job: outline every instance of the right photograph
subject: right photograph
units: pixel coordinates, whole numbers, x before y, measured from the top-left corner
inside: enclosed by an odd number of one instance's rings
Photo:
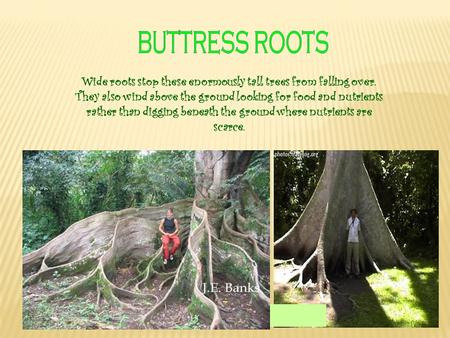
[[[439,151],[396,151],[392,150],[374,151],[305,151],[280,150],[274,152],[274,304],[326,304],[327,327],[439,327],[439,269]]]

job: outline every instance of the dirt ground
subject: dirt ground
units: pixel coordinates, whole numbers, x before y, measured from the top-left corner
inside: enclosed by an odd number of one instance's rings
[[[137,309],[112,307],[103,300],[97,308],[97,292],[88,292],[81,297],[64,298],[60,297],[48,302],[43,297],[84,277],[82,274],[73,277],[55,278],[28,286],[23,289],[23,325],[24,329],[145,329],[142,323],[142,316],[159,300],[163,298],[171,285],[171,281],[165,283],[161,289],[160,285],[168,276],[158,275],[151,279],[149,285],[144,287],[141,292],[154,295],[141,299],[128,299],[124,301]],[[157,313],[153,321],[153,328],[164,329],[176,328],[181,329],[200,329],[210,327],[200,319],[188,312],[188,299],[182,299],[171,300],[164,310]],[[131,268],[119,268],[114,282],[121,286],[137,272]],[[177,267],[173,267],[164,272],[174,271]]]
[[[239,329],[244,327],[250,329],[265,329],[269,327],[269,311],[266,311],[260,306],[253,301],[250,292],[227,292],[226,287],[226,283],[237,284],[227,279],[225,275],[216,273],[214,281],[217,285],[219,292],[217,293],[222,305],[220,309],[221,315],[227,326],[227,329]]]

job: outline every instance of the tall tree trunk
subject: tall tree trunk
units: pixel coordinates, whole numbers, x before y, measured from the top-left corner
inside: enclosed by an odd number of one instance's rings
[[[304,266],[301,272],[297,271],[291,275],[285,277],[291,279],[301,273],[304,279],[311,278],[319,281],[326,280],[325,272],[329,274],[344,270],[344,266],[348,232],[345,227],[352,208],[356,208],[361,222],[360,263],[363,270],[368,267],[374,269],[396,266],[410,268],[410,264],[399,248],[385,221],[367,171],[363,162],[362,151],[328,151],[324,169],[317,186],[311,198],[302,214],[295,224],[285,235],[275,242],[274,255],[279,258],[293,258],[297,263],[302,264],[308,261],[308,266]],[[317,259],[317,252],[323,253],[323,259]]]
[[[211,198],[220,198],[229,193],[230,188],[226,186],[228,180],[234,177],[237,178],[244,173],[250,163],[253,153],[252,151],[197,151],[195,154],[195,175],[196,197],[198,199]]]

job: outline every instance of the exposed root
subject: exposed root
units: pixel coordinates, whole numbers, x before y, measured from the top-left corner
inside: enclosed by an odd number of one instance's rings
[[[324,293],[330,291],[330,283],[326,275],[325,267],[324,250],[323,240],[325,224],[328,211],[328,203],[325,209],[324,215],[321,221],[320,228],[321,230],[316,248],[302,264],[298,265],[294,263],[294,258],[286,260],[278,260],[276,265],[287,264],[291,264],[293,268],[280,279],[280,282],[285,284],[294,278],[298,276],[298,280],[293,286],[304,289],[307,288],[314,288],[319,294],[322,300],[324,297]],[[316,258],[317,264],[317,280],[315,284],[310,280],[303,284],[303,275],[304,271],[311,262]]]
[[[248,266],[252,267],[247,278],[247,279],[252,285],[256,286],[257,292],[255,297],[259,304],[263,306],[263,308],[268,309],[270,305],[270,300],[268,296],[264,293],[259,282],[258,268],[256,263],[250,256],[246,251],[239,246],[230,242],[227,242],[214,237],[212,239],[216,242],[215,249],[218,249],[225,246],[225,247],[229,246],[236,250],[234,250],[229,252],[236,253],[244,260],[240,265]],[[216,256],[223,257],[223,254],[217,253]],[[228,253],[227,259],[231,258]],[[239,263],[236,267],[239,269]]]
[[[247,240],[252,244],[254,251],[258,258],[264,261],[268,262],[270,261],[270,257],[267,253],[260,249],[260,247],[261,243],[250,234],[246,234],[241,229],[240,233],[245,236]],[[238,223],[247,223],[248,221],[247,219],[240,214],[239,210],[236,210],[237,224],[237,228],[239,229],[238,225],[240,224]],[[255,218],[252,220],[254,221],[258,224],[263,227],[267,227],[267,226],[263,224]]]
[[[39,271],[30,276],[24,281],[23,286],[28,286],[32,284],[43,280],[48,279],[56,275],[63,276],[70,276],[89,271],[95,266],[97,261],[100,256],[100,250],[99,250],[86,256],[78,260],[64,264],[63,264],[48,268],[45,264],[45,268],[41,267]]]
[[[408,270],[414,270],[414,266],[412,265],[410,261],[403,256],[402,255],[399,259],[400,266]]]
[[[302,288],[304,287],[303,278],[303,274],[304,270],[312,260],[312,259],[316,257],[318,252],[317,248],[301,266],[295,267],[294,272],[290,275],[286,281],[287,282],[288,282],[297,275],[299,276],[298,281],[295,285],[295,287],[299,287]]]
[[[172,275],[165,279],[161,282],[158,288],[160,290],[162,290],[165,284],[171,280],[175,278],[175,274],[173,275]]]
[[[135,280],[139,280],[135,287],[136,290],[140,290],[141,287],[148,282],[150,278],[154,275],[155,271],[155,270],[154,266],[157,260],[161,260],[162,251],[162,247],[160,247],[157,251],[152,257],[145,270],[144,269],[143,278],[141,278],[142,276],[143,275],[137,276]],[[132,280],[126,283],[127,287],[129,282],[130,282],[134,280]]]
[[[210,232],[205,228],[209,229],[209,225],[206,212],[202,209],[198,208],[194,202],[192,211],[193,217],[202,217],[201,223],[192,230],[188,240],[188,251],[183,258],[182,262],[178,268],[171,287],[164,297],[148,312],[143,316],[143,322],[146,327],[152,323],[151,317],[166,303],[171,295],[178,289],[185,287],[189,288],[192,293],[192,305],[196,305],[196,310],[202,316],[211,319],[210,329],[224,328],[224,324],[221,318],[218,306],[212,300],[205,296],[201,290],[202,278],[202,265],[198,256],[200,252],[202,242],[205,238],[206,232],[206,240],[211,241]],[[185,269],[191,270],[194,269],[194,276],[190,275],[190,279],[181,281],[180,279],[188,277],[185,272],[183,277],[180,276]]]
[[[100,308],[101,296],[100,288],[98,284],[98,282],[96,286],[97,290],[97,299],[96,304],[97,308]]]
[[[156,209],[128,209],[113,213],[103,213],[78,223],[79,228],[70,226],[71,237],[83,238],[83,251],[66,253],[62,251],[64,236],[58,236],[56,242],[48,244],[31,255],[26,260],[27,267],[25,273],[33,272],[24,282],[25,287],[43,280],[59,277],[66,277],[88,273],[84,277],[58,290],[42,296],[49,300],[61,297],[67,298],[82,295],[91,291],[96,292],[96,305],[99,309],[104,301],[112,306],[137,312],[142,311],[142,307],[151,305],[142,318],[143,327],[159,327],[152,318],[156,312],[168,310],[174,299],[190,298],[189,311],[207,321],[210,329],[218,329],[227,328],[220,312],[229,313],[216,292],[205,291],[203,287],[204,283],[214,283],[214,274],[216,270],[226,266],[227,261],[222,258],[228,256],[238,261],[244,272],[243,280],[258,288],[258,292],[251,296],[267,310],[269,306],[268,290],[259,282],[258,264],[246,251],[238,245],[219,239],[212,233],[206,210],[199,208],[195,203],[189,204],[191,215],[191,226],[181,228],[179,235],[183,244],[187,243],[187,248],[176,271],[164,271],[162,261],[162,246],[155,250],[149,244],[149,239],[159,235],[148,223],[148,218],[153,216],[155,224],[161,216],[161,207]],[[259,261],[268,261],[268,256],[260,247],[257,240],[248,235],[231,229],[253,246],[253,252]],[[145,292],[153,281],[152,293]],[[98,221],[108,222],[105,228]],[[148,303],[148,299],[152,299],[155,303]],[[90,233],[97,234],[89,239]],[[218,251],[221,258],[217,260]],[[86,250],[90,244],[91,250]]]
[[[365,254],[366,254],[369,261],[371,265],[377,273],[382,273],[382,272],[379,268],[375,261],[374,261],[369,249],[366,244],[364,239],[362,238],[361,238],[362,239],[361,241],[363,245],[364,251],[365,249]]]
[[[205,295],[202,288],[204,274],[203,265],[200,259],[201,254],[206,261],[207,279],[208,283],[214,283],[214,272],[218,263],[214,257],[221,256],[228,256],[223,252],[218,254],[218,250],[224,250],[226,247],[231,248],[230,253],[236,255],[243,265],[251,267],[249,275],[245,276],[245,280],[247,280],[253,285],[259,286],[258,272],[256,262],[249,256],[247,252],[237,245],[223,241],[212,235],[206,211],[193,204],[192,217],[194,221],[194,227],[188,239],[188,251],[185,255],[174,277],[170,276],[161,283],[163,285],[170,279],[174,279],[170,289],[166,294],[142,319],[147,328],[154,325],[152,318],[155,313],[167,305],[172,294],[187,287],[192,296],[191,305],[200,316],[211,319],[210,329],[225,328],[225,324],[221,317],[220,312],[225,310],[219,296],[215,293],[212,294],[214,301]],[[262,290],[264,288],[259,288],[255,298],[264,308],[268,309],[269,305],[269,299]],[[195,271],[191,275],[188,271]],[[206,242],[206,246],[201,245]],[[199,224],[196,220],[200,220]]]
[[[27,278],[24,282],[24,287],[40,281],[56,277],[66,276],[70,276],[86,272],[90,272],[87,276],[60,290],[54,292],[44,297],[48,299],[53,299],[61,296],[65,297],[77,295],[81,295],[92,289],[97,290],[97,306],[99,306],[102,299],[115,306],[137,310],[134,306],[124,301],[124,299],[144,299],[151,297],[158,299],[155,295],[139,292],[141,290],[131,291],[119,286],[115,285],[108,275],[113,276],[115,275],[117,256],[121,254],[123,244],[118,242],[122,239],[118,232],[128,232],[136,227],[137,232],[142,225],[138,218],[132,218],[136,215],[152,213],[154,209],[149,208],[147,209],[128,209],[114,213],[100,213],[100,219],[114,220],[113,235],[109,237],[109,242],[97,247],[88,254],[78,259],[57,265],[51,266],[47,263],[50,256],[51,249],[57,245],[52,245],[53,241],[61,239],[63,234],[59,236],[39,250],[45,249],[47,250],[43,256],[39,270]],[[137,278],[145,278],[140,282],[144,283],[148,278],[153,267],[155,260],[160,257],[161,251],[159,250],[152,255],[150,261],[142,275],[138,274]],[[78,229],[74,225],[85,224],[80,221],[69,228],[74,232]],[[85,223],[87,229],[94,217],[90,217]],[[36,257],[38,255],[34,254],[30,256]],[[178,203],[186,203],[186,201],[182,201]],[[96,241],[92,239],[92,244]]]
[[[235,238],[240,239],[247,242],[251,245],[253,251],[253,255],[257,258],[263,261],[268,262],[270,261],[270,256],[264,252],[259,248],[258,242],[251,234],[243,233],[239,231],[234,230],[230,224],[235,221],[234,220],[235,215],[238,221],[243,222],[247,222],[247,220],[241,215],[237,209],[231,207],[225,210],[224,217],[223,228],[230,237],[231,238]]]

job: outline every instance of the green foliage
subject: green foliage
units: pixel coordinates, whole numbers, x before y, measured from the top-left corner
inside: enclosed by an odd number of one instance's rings
[[[74,216],[70,211],[72,211],[70,189],[74,178],[71,174],[76,161],[76,152],[65,151],[57,152],[47,151],[37,152],[23,152],[23,206],[24,226],[23,247],[25,252],[30,251],[36,247],[42,245],[49,239],[64,231],[67,225],[73,220]]]
[[[249,165],[243,174],[233,176],[222,182],[220,188],[224,191],[229,191],[232,187],[240,184],[245,181],[250,185],[262,203],[268,208],[270,203],[270,151],[254,151]]]
[[[77,181],[80,189],[76,192],[80,194],[78,200],[84,208],[85,212],[85,216],[104,210],[119,210],[131,206],[133,201],[133,196],[131,190],[131,183],[133,176],[133,166],[137,156],[137,152],[125,151],[94,151],[84,153],[78,172]]]
[[[64,231],[72,223],[96,213],[107,210],[113,211],[131,207],[141,207],[161,204],[194,196],[194,153],[190,151],[31,151],[24,151],[23,159],[23,252],[26,253],[40,247],[48,241]]]
[[[276,225],[274,229],[275,239],[278,239],[292,227],[300,216],[313,193],[318,182],[323,169],[325,158],[325,151],[282,151],[280,152],[276,151],[274,158],[274,176],[275,180],[274,185],[274,224]]]
[[[193,329],[197,329],[201,328],[199,316],[197,315],[192,315],[190,321],[186,324],[182,325],[178,325],[174,328],[176,329],[185,330]]]
[[[256,151],[253,155],[249,166],[243,175],[244,179],[249,182],[261,201],[265,203],[267,207],[269,207],[270,201],[270,151]]]
[[[287,290],[286,291],[276,290],[274,292],[274,303],[277,304],[297,304],[304,303],[305,301],[305,296],[301,289],[293,287],[294,286],[289,286]]]
[[[188,310],[192,317],[192,318],[196,317],[200,314],[204,317],[212,319],[214,315],[214,311],[208,306],[204,303],[202,302],[193,294],[191,298],[191,301],[188,307]],[[199,325],[199,322],[197,321],[196,325]]]
[[[132,189],[135,199],[137,205],[159,205],[188,197],[193,197],[195,192],[194,183],[194,152],[190,151],[159,151],[149,154],[141,153],[136,162],[134,168],[135,175],[133,181]]]
[[[365,152],[364,159],[382,210],[388,225],[400,246],[408,255],[416,257],[421,256],[436,258],[438,254],[438,226],[439,220],[438,213],[439,205],[438,182],[439,173],[438,166],[438,151],[378,151],[376,152]]]
[[[129,326],[129,319],[128,315],[120,312],[113,312],[107,306],[97,310],[95,302],[79,297],[68,300],[59,302],[57,306],[53,303],[42,300],[37,302],[33,302],[25,298],[23,305],[23,329],[81,329],[102,327],[123,329]]]

